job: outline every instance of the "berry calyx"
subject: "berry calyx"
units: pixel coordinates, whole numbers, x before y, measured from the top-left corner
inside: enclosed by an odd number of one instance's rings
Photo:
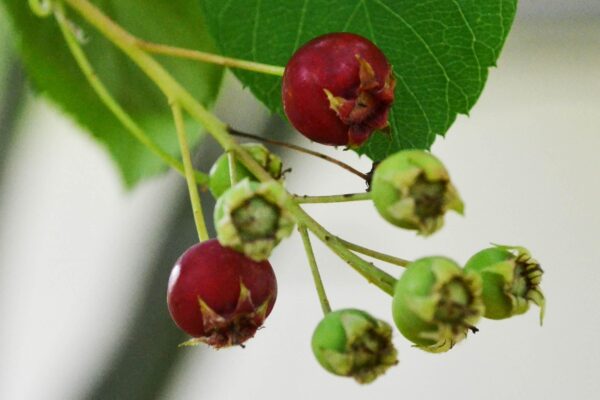
[[[389,109],[394,99],[395,81],[390,64],[379,48],[367,39],[358,35],[349,33],[331,33],[313,39],[296,51],[286,66],[282,83],[282,99],[285,112],[292,125],[307,138],[323,144],[356,147],[364,143],[375,131],[387,127]]]
[[[492,319],[504,319],[516,315],[522,314],[529,310],[530,301],[540,307],[540,324],[543,320],[545,305],[545,299],[540,287],[543,271],[537,261],[532,258],[528,250],[522,247],[508,246],[497,246],[480,251],[470,258],[465,266],[465,270],[479,274],[482,278],[483,286],[482,298],[485,304],[485,317]]]
[[[466,337],[468,330],[476,331],[475,325],[484,312],[484,305],[481,296],[481,280],[478,275],[465,273],[455,262],[444,257],[428,257],[416,261],[410,264],[405,272],[396,283],[392,306],[393,319],[400,332],[418,347],[428,352],[437,353],[448,351],[457,343]]]
[[[376,167],[371,184],[373,202],[380,215],[389,222],[397,226],[407,229],[417,230],[419,234],[426,236],[433,234],[443,226],[445,213],[450,209],[462,214],[464,209],[464,205],[456,190],[450,181],[449,175],[443,164],[433,154],[420,150],[404,150],[388,157]]]
[[[272,153],[263,145],[259,143],[246,143],[241,145],[252,157],[259,164],[276,180],[280,179],[282,175],[282,161],[280,157]],[[209,174],[209,190],[215,198],[219,198],[225,191],[231,187],[231,182],[228,158],[227,154],[222,154],[215,162],[211,168]],[[238,181],[247,178],[257,181],[253,174],[242,164],[236,160],[236,177]]]
[[[221,246],[215,238],[191,247],[178,259],[170,275],[167,294],[167,301],[170,314],[177,326],[195,338],[183,344],[190,345],[206,343],[216,348],[239,345],[252,337],[272,310],[277,294],[277,284],[274,272],[268,261],[256,262],[233,250]]]
[[[397,364],[397,352],[391,341],[392,331],[390,325],[383,321],[376,319],[364,311],[353,309],[344,309],[328,313],[320,322],[314,332],[311,344],[313,352],[318,362],[328,371],[336,375],[352,377],[359,383],[370,383],[392,366]]]
[[[251,181],[247,178],[230,187],[217,201],[214,213],[214,220],[218,239],[221,244],[243,253],[248,257],[256,261],[266,260],[279,242],[291,234],[295,225],[295,219],[285,206],[287,197],[284,189],[272,182],[259,183]]]

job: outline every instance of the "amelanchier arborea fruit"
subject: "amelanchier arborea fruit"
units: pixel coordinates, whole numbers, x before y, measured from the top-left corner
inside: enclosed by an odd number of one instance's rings
[[[385,372],[390,367],[397,364],[397,352],[392,342],[392,330],[389,324],[373,317],[364,311],[356,309],[344,309],[328,313],[317,326],[313,334],[311,345],[314,354],[318,362],[328,371],[336,375],[352,377],[359,383],[369,383]]]
[[[286,193],[282,187],[271,182],[255,182],[245,178],[228,189],[217,201],[214,212],[214,221],[218,239],[221,244],[240,252],[255,261],[267,260],[273,250],[281,241],[292,233],[296,221],[285,206]]]
[[[277,294],[277,285],[274,272],[268,261],[256,262],[233,250],[222,246],[215,238],[190,247],[176,262],[169,279],[167,297],[169,311],[176,324],[183,330],[194,338],[185,344],[195,344],[203,342],[217,348],[241,344],[253,336],[272,310]]]
[[[531,302],[540,307],[540,324],[543,320],[545,305],[545,299],[540,287],[543,271],[537,261],[533,259],[528,250],[522,247],[497,245],[479,252],[470,258],[465,265],[465,270],[479,274],[482,278],[483,284],[483,290],[482,297],[485,304],[485,317],[492,319],[503,319],[525,313],[528,309]]]
[[[228,156],[225,152],[214,163],[209,172],[209,190],[216,200],[231,187],[231,183]],[[282,161],[280,157],[270,152],[266,147],[259,143],[246,143],[241,145],[252,157],[256,161],[275,179],[278,180],[282,177]],[[246,178],[254,181],[258,180],[253,175],[245,166],[236,160],[236,179],[240,181]]]
[[[426,236],[433,234],[443,226],[445,213],[450,210],[463,214],[464,205],[451,181],[448,173],[441,161],[431,154],[420,150],[404,150],[390,156],[380,163],[375,170],[372,181],[372,200],[380,215],[389,222],[401,228],[415,230],[420,234]]]
[[[472,273],[466,273],[453,261],[444,257],[427,257],[411,263],[396,283],[392,306],[393,317],[397,327],[404,336],[418,347],[428,352],[437,353],[448,351],[457,343],[466,337],[469,330],[476,331],[475,325],[484,313],[484,305],[481,297],[482,285],[480,276]]]
[[[282,84],[282,99],[285,113],[293,126],[307,138],[323,144],[356,147],[364,143],[374,131],[387,127],[389,109],[394,99],[395,82],[390,64],[380,49],[366,38],[350,33],[330,33],[311,40],[295,52],[286,66]]]

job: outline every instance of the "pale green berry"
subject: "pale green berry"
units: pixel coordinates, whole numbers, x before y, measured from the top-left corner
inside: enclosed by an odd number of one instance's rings
[[[437,231],[443,226],[445,213],[450,209],[462,214],[464,209],[463,203],[451,182],[447,171],[443,164],[432,154],[421,150],[405,150],[388,157],[376,167],[372,181],[372,197],[374,204],[381,216],[394,225],[407,229],[416,230],[421,234],[427,236]]]
[[[243,253],[248,257],[256,261],[267,260],[275,246],[284,238],[291,234],[295,224],[295,220],[285,205],[287,194],[283,188],[274,182],[255,183],[246,178],[228,189],[217,201],[214,213],[214,220],[218,239],[221,244]]]
[[[448,351],[457,343],[465,338],[469,330],[476,331],[475,325],[479,320],[485,310],[481,296],[481,280],[478,275],[465,273],[454,261],[444,257],[427,257],[411,263],[396,283],[392,305],[393,319],[400,332],[417,347],[429,352],[438,353]]]
[[[311,344],[313,352],[318,362],[328,371],[336,375],[352,377],[359,383],[370,383],[392,366],[397,364],[397,352],[391,340],[392,332],[390,325],[383,321],[376,319],[364,311],[353,309],[344,309],[328,313],[320,322],[314,332]]]
[[[228,156],[226,152],[220,156],[215,162],[211,168],[209,174],[209,190],[215,198],[219,198],[225,191],[231,187],[231,182]],[[252,157],[259,164],[276,180],[280,179],[282,175],[282,160],[276,155],[272,153],[264,146],[258,143],[246,143],[241,145]],[[239,182],[245,178],[257,181],[253,174],[240,162],[236,161],[236,178]]]
[[[540,307],[540,323],[542,322],[545,308],[545,299],[540,287],[543,271],[537,261],[532,258],[528,250],[522,247],[506,246],[496,246],[481,251],[471,257],[465,266],[465,270],[479,274],[483,282],[483,299],[486,308],[485,317],[492,319],[502,319],[525,313],[529,308],[529,304],[532,302]]]

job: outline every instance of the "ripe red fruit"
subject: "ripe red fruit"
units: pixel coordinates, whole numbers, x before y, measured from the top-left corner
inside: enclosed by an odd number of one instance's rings
[[[217,348],[241,344],[254,335],[271,311],[277,296],[277,283],[272,267],[268,261],[256,262],[233,250],[221,246],[215,238],[190,247],[176,262],[169,279],[167,297],[169,311],[176,324],[183,330],[195,338],[192,343],[203,342]]]
[[[390,106],[394,99],[394,90],[395,82],[390,64],[380,49],[367,39],[357,35],[348,33],[332,33],[315,38],[297,50],[286,66],[282,86],[282,98],[285,112],[292,125],[304,135],[310,139],[323,144],[336,145],[359,146],[366,141],[375,130],[382,129],[388,125],[388,114]]]

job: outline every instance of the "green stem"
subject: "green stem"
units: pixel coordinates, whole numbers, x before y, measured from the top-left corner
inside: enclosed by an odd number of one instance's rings
[[[238,179],[237,172],[237,164],[234,153],[232,152],[228,152],[227,154],[230,178],[231,186],[233,186],[237,183]]]
[[[193,167],[183,119],[181,109],[177,102],[173,100],[170,100],[180,148],[182,156],[186,179],[193,211],[194,218],[200,242],[210,239],[209,236],[204,218],[202,207],[196,183],[194,177],[194,171]]]
[[[280,183],[276,181],[229,135],[226,125],[197,101],[153,58],[135,45],[136,39],[107,17],[98,9],[86,0],[62,0],[77,11],[80,15],[101,32],[118,47],[122,49],[142,70],[169,98],[174,100],[208,131],[226,151],[234,151],[237,159],[255,176],[262,182],[271,181],[280,186]],[[395,283],[395,278],[359,257],[350,251],[300,207],[289,194],[286,204],[291,213],[295,216],[298,223],[303,224],[310,230],[333,251],[370,282],[389,294],[393,294],[393,287]]]
[[[299,224],[298,229],[300,234],[303,242],[308,262],[310,266],[316,290],[318,295],[322,310],[325,315],[332,311],[325,291],[325,290],[315,258],[313,249],[311,244],[309,235],[305,226]]]
[[[65,16],[62,4],[56,2],[55,7],[55,17],[67,44],[75,60],[92,88],[104,104],[122,124],[130,134],[148,149],[164,161],[164,162],[184,176],[184,168],[182,163],[159,147],[144,131],[127,113],[112,96],[95,72],[92,66],[80,45],[72,30],[68,20]],[[198,171],[194,171],[194,177],[197,183],[204,186],[208,184],[208,176]]]
[[[298,195],[294,195],[295,202],[302,204],[327,203],[351,202],[356,201],[371,200],[371,195],[369,191],[364,193],[345,194],[337,195],[316,196]]]
[[[51,0],[28,0],[29,7],[36,16],[44,18],[50,16],[52,12],[52,7]]]
[[[308,214],[290,197],[286,205],[290,211],[296,218],[299,225],[304,225],[332,250],[336,254],[369,282],[375,285],[388,294],[393,295],[394,288],[396,281],[394,277],[358,256],[345,247],[339,240],[316,221]]]
[[[188,59],[209,63],[220,65],[225,67],[242,69],[259,73],[277,76],[283,76],[285,68],[280,66],[276,66],[244,60],[227,57],[205,52],[159,44],[154,43],[138,39],[136,45],[140,48],[150,53]]]
[[[361,246],[338,237],[338,240],[349,249],[354,251],[368,256],[391,264],[396,265],[403,267],[407,267],[410,261],[383,253]]]

